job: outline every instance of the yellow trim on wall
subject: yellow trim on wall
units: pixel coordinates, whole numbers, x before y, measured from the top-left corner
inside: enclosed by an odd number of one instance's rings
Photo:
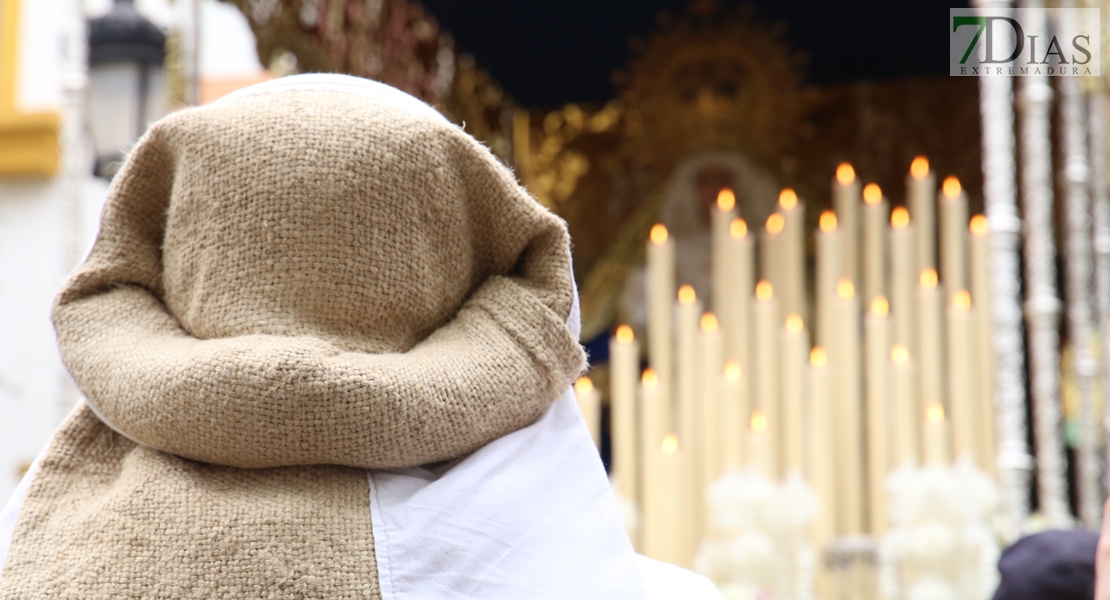
[[[20,22],[20,0],[0,0],[0,177],[51,177],[57,173],[59,164],[59,139],[60,122],[59,115],[54,112],[42,112],[26,113],[19,111],[16,105],[16,92]]]

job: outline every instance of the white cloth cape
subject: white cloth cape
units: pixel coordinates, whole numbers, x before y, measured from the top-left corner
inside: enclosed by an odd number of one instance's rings
[[[569,388],[536,423],[492,442],[470,456],[435,469],[370,470],[371,517],[383,600],[437,600],[447,598],[470,600],[568,599],[589,600],[720,599],[720,594],[707,579],[680,568],[635,555],[601,462],[572,392]],[[289,77],[246,88],[219,100],[224,103],[248,95],[293,89],[333,90],[385,98],[437,118],[444,118],[425,103],[384,84],[347,76],[314,74]],[[6,555],[20,507],[35,472],[33,465],[0,514],[0,570]],[[577,336],[581,327],[577,297],[567,324]]]

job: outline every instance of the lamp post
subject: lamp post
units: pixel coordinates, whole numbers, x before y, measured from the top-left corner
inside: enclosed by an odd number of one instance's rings
[[[115,0],[110,13],[89,22],[89,115],[96,157],[95,175],[111,178],[118,169],[124,155],[145,131],[148,123],[165,115],[167,111],[166,79],[164,66],[166,36],[158,27],[138,13],[132,0]]]

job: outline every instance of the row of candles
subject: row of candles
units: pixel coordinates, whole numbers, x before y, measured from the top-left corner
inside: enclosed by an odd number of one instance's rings
[[[726,470],[753,466],[771,478],[802,477],[812,486],[823,504],[812,534],[820,548],[836,537],[884,533],[887,523],[884,487],[886,476],[899,466],[964,457],[993,473],[993,427],[989,303],[987,283],[988,227],[984,216],[968,219],[968,197],[954,177],[945,179],[940,194],[925,158],[914,159],[907,181],[907,206],[893,209],[876,184],[861,187],[850,164],[839,165],[833,185],[834,210],[821,213],[816,238],[816,279],[811,295],[805,288],[805,205],[790,188],[781,191],[778,206],[759,234],[759,280],[756,276],[756,244],[730,190],[721,190],[712,218],[713,312],[706,312],[690,285],[676,290],[675,245],[664,226],[654,225],[647,243],[648,297],[648,368],[641,373],[639,344],[628,325],[620,326],[610,344],[613,475],[619,491],[641,509],[637,548],[655,558],[688,566],[706,529],[704,489]],[[575,389],[596,440],[599,427],[598,393],[584,378]],[[806,327],[812,313],[817,327]],[[939,233],[939,276],[936,254]]]

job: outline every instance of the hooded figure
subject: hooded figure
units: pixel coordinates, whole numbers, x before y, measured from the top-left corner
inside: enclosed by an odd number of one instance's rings
[[[568,387],[586,364],[577,339],[578,316],[566,225],[534,201],[489,151],[426,105],[387,86],[346,76],[289,77],[245,90],[212,105],[179,111],[151,126],[113,182],[93,251],[62,287],[52,311],[63,360],[87,399],[66,420],[23,483],[6,561],[0,539],[0,599],[69,598],[478,598],[645,599],[644,575],[625,533],[602,467]]]

